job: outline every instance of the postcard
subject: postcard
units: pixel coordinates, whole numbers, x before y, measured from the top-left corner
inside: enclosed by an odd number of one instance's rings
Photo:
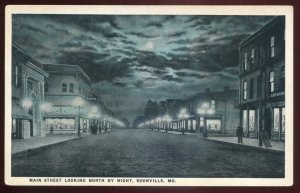
[[[97,6],[45,5],[7,5],[5,18],[5,183],[9,185],[50,186],[293,186],[293,6]]]

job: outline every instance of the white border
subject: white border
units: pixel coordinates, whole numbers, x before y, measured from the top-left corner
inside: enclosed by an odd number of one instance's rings
[[[5,182],[7,185],[54,186],[130,186],[292,186],[293,184],[293,7],[291,6],[101,6],[53,5],[7,5],[5,12],[5,103]],[[52,179],[61,179],[62,182],[57,183],[41,182],[37,183],[29,182],[29,178],[25,177],[11,177],[11,57],[12,35],[12,23],[11,18],[12,14],[30,14],[98,14],[121,15],[285,15],[286,17],[286,47],[285,51],[286,75],[286,121],[285,152],[285,178],[174,178],[177,183],[136,183],[137,178],[123,178],[121,179],[133,179],[134,183],[126,183],[108,182],[108,179],[113,179],[117,180],[117,178],[103,178],[105,182],[94,183],[86,182],[82,183],[66,182],[65,181],[72,178],[51,178]],[[80,178],[87,181],[94,178]],[[46,178],[40,178],[42,181]],[[139,179],[148,179],[146,178],[138,178]],[[167,177],[163,180],[167,181]]]

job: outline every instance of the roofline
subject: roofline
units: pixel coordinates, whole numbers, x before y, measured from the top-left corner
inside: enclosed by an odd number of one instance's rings
[[[252,40],[256,38],[259,34],[263,33],[264,29],[268,28],[270,26],[275,23],[277,22],[275,21],[279,20],[277,19],[284,16],[279,15],[278,16],[274,16],[276,17],[274,18],[269,22],[261,28],[251,35],[247,37],[247,38],[240,42],[238,47],[240,48],[241,47],[245,45],[251,41]]]
[[[90,78],[79,65],[64,64],[43,64],[46,66],[54,66],[63,67],[61,66],[75,67],[79,68],[79,70],[87,80],[91,83],[91,79]],[[51,75],[51,72],[50,73]]]

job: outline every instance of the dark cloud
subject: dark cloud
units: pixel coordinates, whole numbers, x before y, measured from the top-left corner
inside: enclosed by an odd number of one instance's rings
[[[24,30],[28,30],[32,32],[33,33],[40,33],[44,35],[47,35],[48,33],[48,32],[42,29],[37,28],[29,25],[22,24],[20,25],[18,30],[22,31]]]
[[[182,82],[182,79],[175,77],[172,75],[165,75],[160,78],[163,80],[171,81],[178,82]]]
[[[149,22],[147,25],[146,23],[146,27],[151,27],[162,28],[163,26],[164,25],[160,22]]]
[[[211,20],[207,18],[204,18],[204,19],[196,21],[188,27],[193,27],[191,28],[196,27],[203,25],[207,25],[211,24]]]
[[[127,34],[131,35],[143,38],[154,38],[158,36],[153,35],[149,35],[139,32],[130,32]]]
[[[217,73],[212,76],[218,77],[224,80],[235,81],[239,80],[238,79],[238,76],[234,77],[230,76],[220,73]]]
[[[176,75],[182,77],[194,77],[200,79],[204,78],[208,78],[210,76],[206,75],[202,75],[193,73],[181,72],[176,72]]]
[[[176,16],[172,15],[170,15],[166,16],[165,18],[163,18],[161,22],[164,23],[175,19]]]
[[[115,85],[119,87],[126,87],[127,85],[127,83],[123,82],[114,82],[113,85]]]
[[[121,39],[120,41],[127,45],[136,45],[136,43],[130,40],[125,39]]]
[[[168,37],[179,37],[187,33],[184,31],[178,31],[180,32],[176,32],[174,33],[168,34]]]
[[[144,81],[142,80],[137,80],[134,84],[134,86],[140,89],[143,88],[144,84]]]

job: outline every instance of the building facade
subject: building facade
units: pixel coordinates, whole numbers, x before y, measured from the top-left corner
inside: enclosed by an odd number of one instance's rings
[[[42,127],[42,112],[41,108],[44,101],[44,85],[45,79],[49,75],[43,70],[44,66],[33,58],[23,49],[19,46],[14,44],[12,46],[12,111],[12,139],[24,139],[36,136],[44,136],[44,131]]]
[[[45,130],[48,133],[75,133],[85,133],[90,132],[90,124],[96,123],[91,120],[96,120],[100,115],[100,106],[99,108],[100,98],[96,92],[91,89],[91,81],[88,75],[77,65],[57,64],[45,64],[45,69],[49,76],[46,81],[45,86],[45,103],[46,105],[44,110]]]
[[[185,99],[172,100],[159,103],[164,105],[162,107],[160,110],[160,114],[161,120],[165,116],[171,117],[170,122],[168,126],[170,130],[175,130],[185,132],[203,132],[204,127],[210,133],[234,134],[236,126],[239,121],[238,96],[238,90],[232,90],[225,86],[223,91],[210,91],[210,89],[206,89],[205,92],[198,93],[192,96]]]
[[[270,139],[284,140],[285,132],[285,17],[279,16],[274,19],[261,29],[243,41],[239,47],[240,58],[239,59],[240,73],[239,77],[240,91],[239,103],[240,107],[240,119],[244,129],[244,135],[247,137],[259,138],[259,131],[265,131]]]

